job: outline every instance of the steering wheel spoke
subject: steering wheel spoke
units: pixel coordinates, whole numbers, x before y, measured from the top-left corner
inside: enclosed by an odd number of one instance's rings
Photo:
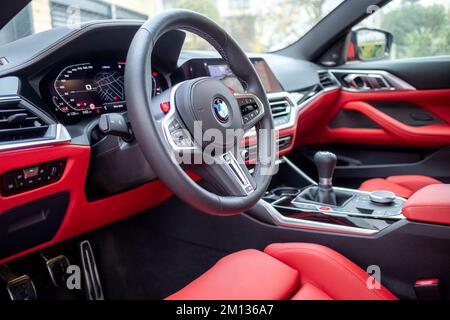
[[[246,93],[242,94],[234,94],[235,97],[241,110],[243,125],[245,131],[247,131],[254,127],[265,115],[265,111],[264,106],[260,99],[254,94],[250,93]]]
[[[256,184],[255,180],[245,165],[244,160],[237,154],[236,156],[230,151],[212,158],[214,163],[203,167],[203,177],[229,196],[247,196],[254,192],[256,188]]]
[[[180,117],[175,114],[163,118],[162,125],[163,132],[170,146],[174,152],[191,152],[200,151],[200,148],[198,147],[189,131],[184,125]]]
[[[180,153],[193,153],[201,151],[200,147],[197,144],[189,131],[184,124],[183,121],[177,111],[174,95],[177,86],[166,91],[168,92],[163,94],[159,97],[155,98],[152,104],[158,104],[153,106],[154,109],[161,109],[161,130],[170,147],[175,154]]]

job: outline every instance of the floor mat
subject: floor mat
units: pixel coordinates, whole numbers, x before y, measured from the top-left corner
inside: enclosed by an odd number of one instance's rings
[[[206,271],[227,253],[181,241],[156,232],[147,226],[151,221],[151,213],[145,213],[104,229],[90,237],[96,257],[101,279],[104,289],[106,299],[162,299],[177,291]]]

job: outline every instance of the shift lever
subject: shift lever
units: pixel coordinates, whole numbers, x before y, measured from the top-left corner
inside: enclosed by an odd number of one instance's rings
[[[323,203],[331,205],[336,205],[336,196],[333,190],[332,182],[333,176],[334,171],[337,163],[337,159],[336,155],[330,152],[319,151],[315,154],[314,159],[315,164],[317,168],[319,175],[319,185],[317,193],[317,201]]]

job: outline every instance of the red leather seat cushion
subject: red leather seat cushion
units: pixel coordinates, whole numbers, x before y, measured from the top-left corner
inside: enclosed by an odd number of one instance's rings
[[[298,291],[291,299],[292,300],[334,300],[334,299],[324,292],[324,291],[309,283],[304,283]]]
[[[413,175],[404,175],[402,176],[392,176],[385,179],[381,178],[372,179],[368,180],[361,184],[359,189],[363,191],[368,191],[368,192],[380,190],[385,190],[394,192],[398,196],[408,198],[413,194],[419,190],[427,186],[435,184],[442,184],[442,182],[433,178],[425,176]]]
[[[213,300],[227,300],[231,299],[244,300],[260,299],[265,300],[279,300],[284,299],[311,300],[352,299],[373,300],[396,299],[394,295],[380,285],[379,289],[368,289],[366,283],[369,275],[353,263],[338,253],[328,248],[313,244],[291,243],[287,244],[274,244],[267,247],[265,253],[254,250],[246,250],[232,254],[222,259],[208,271],[181,290],[167,298],[171,300],[194,300],[198,299]]]
[[[260,251],[254,250],[244,250],[227,256],[222,259],[208,271],[184,288],[166,299],[171,300],[281,300],[288,299],[294,294],[298,287],[298,271],[286,265],[274,258]]]

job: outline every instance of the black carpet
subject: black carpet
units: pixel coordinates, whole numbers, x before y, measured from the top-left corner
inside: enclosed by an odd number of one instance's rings
[[[162,299],[177,291],[196,278],[212,266],[227,253],[203,246],[196,245],[167,236],[155,231],[152,225],[152,212],[148,212],[110,226],[91,235],[90,238],[96,258],[101,279],[107,299]],[[165,211],[169,216],[171,210],[176,210],[168,202],[157,209]]]

